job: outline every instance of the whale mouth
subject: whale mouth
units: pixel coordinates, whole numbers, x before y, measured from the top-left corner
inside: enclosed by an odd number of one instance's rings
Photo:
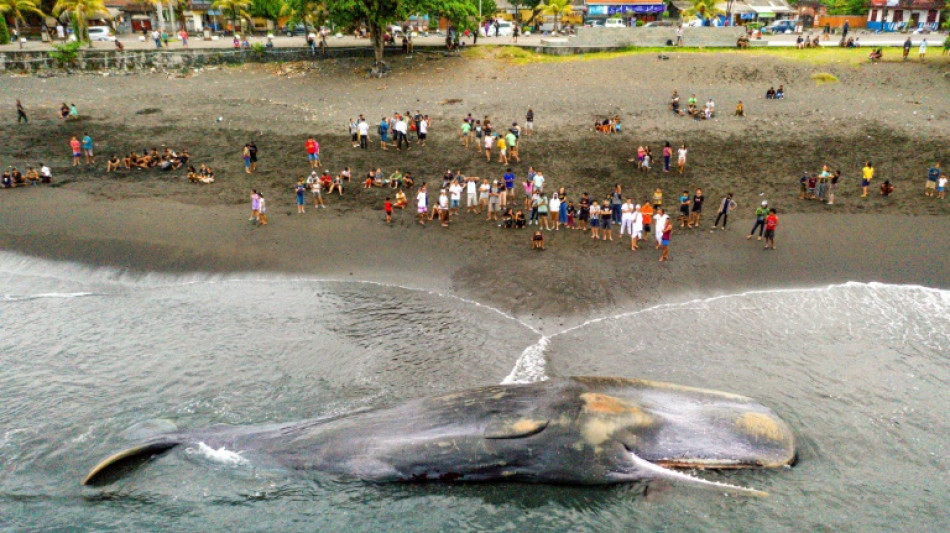
[[[658,464],[639,457],[636,452],[624,444],[628,457],[632,463],[632,473],[627,475],[632,479],[661,479],[725,493],[758,497],[767,497],[768,493],[757,489],[708,480],[687,473],[674,470],[665,466],[666,462]],[[742,465],[718,466],[710,462],[695,463],[681,462],[676,462],[670,465],[674,467],[699,468],[705,467],[712,468],[742,468]]]

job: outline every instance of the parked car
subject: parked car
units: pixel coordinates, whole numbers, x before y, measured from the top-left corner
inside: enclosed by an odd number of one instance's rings
[[[674,27],[677,25],[670,21],[652,21],[647,23],[642,27]]]
[[[112,31],[110,27],[106,26],[92,26],[88,28],[88,34],[91,41],[108,42],[112,42],[116,41],[116,37],[112,35]]]
[[[764,28],[765,32],[776,34],[792,33],[799,24],[798,20],[783,19],[785,20],[778,20],[769,25]]]
[[[610,18],[605,21],[604,28],[622,28],[627,26],[622,19],[618,18]]]
[[[302,36],[307,34],[307,28],[302,24],[298,24],[293,26],[289,25],[284,26],[283,31],[287,37],[295,36]]]

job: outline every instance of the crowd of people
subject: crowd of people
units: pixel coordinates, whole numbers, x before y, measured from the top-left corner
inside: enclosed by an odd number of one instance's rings
[[[36,166],[28,166],[25,173],[21,172],[16,166],[10,166],[8,170],[4,170],[0,179],[0,187],[9,189],[10,188],[52,183],[52,173],[51,168],[40,161]]]

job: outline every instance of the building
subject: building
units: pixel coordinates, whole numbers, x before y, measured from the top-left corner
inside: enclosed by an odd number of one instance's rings
[[[945,5],[945,0],[870,0],[869,7],[867,28],[876,31],[896,31],[904,29],[914,30],[928,28],[935,31],[939,26],[941,13]]]
[[[646,21],[656,20],[666,9],[665,2],[658,0],[587,0],[585,4],[587,19],[602,20],[619,16],[626,20],[633,18]]]

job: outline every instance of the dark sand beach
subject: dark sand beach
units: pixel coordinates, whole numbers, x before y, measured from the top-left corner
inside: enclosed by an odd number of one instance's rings
[[[681,292],[713,293],[769,287],[816,285],[851,280],[950,286],[945,258],[950,246],[950,203],[923,197],[925,170],[945,153],[950,108],[945,79],[936,67],[917,64],[817,64],[767,55],[678,54],[666,62],[648,54],[582,61],[513,65],[500,59],[446,58],[430,55],[397,61],[394,76],[377,81],[359,76],[359,61],[336,61],[298,67],[263,65],[203,70],[184,77],[155,73],[104,77],[100,75],[2,78],[6,93],[24,98],[32,119],[29,125],[9,127],[0,154],[2,164],[23,167],[43,160],[53,167],[56,185],[0,192],[0,244],[5,250],[136,271],[275,271],[335,278],[349,277],[447,289],[519,314],[544,318],[580,314],[619,302],[653,302]],[[701,229],[674,231],[670,263],[660,265],[652,245],[633,253],[627,243],[594,242],[580,231],[548,232],[548,250],[532,252],[527,231],[504,231],[474,214],[463,214],[447,228],[414,224],[411,211],[397,212],[393,226],[383,224],[382,202],[390,190],[363,190],[354,179],[343,197],[327,196],[328,209],[295,215],[292,185],[309,171],[302,147],[307,134],[317,135],[325,167],[335,174],[348,165],[356,178],[378,165],[387,175],[398,168],[434,185],[446,169],[462,169],[467,175],[499,179],[506,167],[462,148],[457,139],[461,117],[489,115],[497,125],[522,122],[528,106],[537,113],[537,135],[521,140],[522,163],[511,165],[520,183],[530,165],[543,170],[550,185],[564,186],[575,201],[583,191],[600,200],[618,183],[638,202],[645,202],[656,187],[664,189],[666,208],[675,210],[678,193],[702,186],[708,199]],[[193,162],[211,164],[219,177],[213,185],[188,184],[184,172],[137,171],[103,172],[107,156],[164,145],[191,151]],[[428,145],[404,153],[380,150],[374,126],[382,115],[418,109],[434,118]],[[657,155],[664,141],[690,148],[686,174],[641,173],[628,161],[639,144],[649,144]],[[800,172],[816,172],[825,164],[844,173],[835,206],[797,199]],[[778,250],[765,252],[759,242],[746,240],[754,208],[763,198],[779,210]],[[674,88],[684,97],[715,98],[719,117],[707,122],[672,116],[665,104]],[[96,140],[97,166],[69,168],[68,138],[87,132]],[[363,113],[372,124],[369,150],[352,149],[345,129],[348,118]],[[255,186],[269,198],[270,224],[262,228],[248,222],[247,196]],[[709,232],[717,202],[727,192],[733,192],[739,205],[726,232]],[[257,174],[246,175],[241,168],[240,147],[252,139],[259,146],[261,163]],[[607,136],[590,131],[594,119],[616,114],[623,118],[623,134]],[[860,167],[871,158],[878,172],[868,199],[859,198]],[[52,117],[60,101],[77,102],[81,119],[64,123]],[[784,83],[789,97],[780,101],[764,100],[765,89]],[[898,190],[890,199],[876,195],[880,181],[889,178]],[[840,82],[819,84],[809,78],[815,72],[832,72]],[[745,102],[747,117],[731,116],[737,100]]]

